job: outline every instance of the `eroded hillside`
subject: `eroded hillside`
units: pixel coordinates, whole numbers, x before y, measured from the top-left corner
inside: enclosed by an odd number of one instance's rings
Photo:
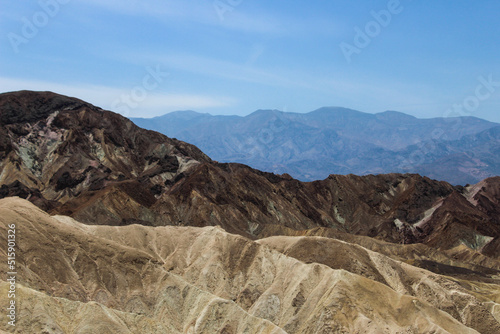
[[[20,307],[17,332],[76,333],[178,333],[243,333],[325,333],[329,332],[370,333],[497,333],[500,329],[497,318],[498,282],[493,276],[490,283],[451,278],[417,268],[354,244],[329,238],[313,237],[275,237],[257,242],[228,233],[217,227],[149,227],[136,225],[116,227],[86,225],[64,216],[50,216],[27,201],[17,198],[0,200],[2,242],[8,224],[15,222],[18,236],[18,279]],[[6,293],[7,284],[5,280],[0,287]],[[10,330],[2,323],[3,330]],[[7,269],[2,262],[3,273]]]

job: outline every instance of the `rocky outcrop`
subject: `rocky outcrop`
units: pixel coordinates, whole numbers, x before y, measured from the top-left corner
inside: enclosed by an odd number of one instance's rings
[[[187,169],[194,165],[211,160],[194,146],[166,137],[158,133],[141,129],[122,116],[96,107],[82,101],[48,92],[36,92],[22,91],[13,93],[0,94],[0,132],[4,143],[0,148],[0,154],[3,158],[0,164],[0,194],[7,196],[17,195],[29,198],[45,209],[58,209],[71,214],[87,201],[102,201],[106,198],[112,197],[110,205],[100,217],[100,224],[121,224],[140,219],[139,215],[116,214],[122,207],[115,202],[128,201],[146,210],[156,201],[155,196],[164,189],[164,183],[173,181]]]

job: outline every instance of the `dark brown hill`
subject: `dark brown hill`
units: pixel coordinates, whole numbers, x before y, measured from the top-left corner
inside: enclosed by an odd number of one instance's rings
[[[449,249],[462,245],[479,250],[488,250],[488,256],[498,256],[497,245],[499,239],[498,216],[499,183],[497,179],[484,180],[484,186],[458,187],[414,174],[397,174],[358,176],[330,175],[326,180],[304,183],[287,176],[261,172],[241,164],[220,164],[211,160],[194,146],[136,126],[125,118],[82,101],[48,92],[22,92],[0,94],[0,158],[0,197],[19,195],[51,213],[68,215],[88,224],[127,225],[133,223],[148,225],[221,226],[227,231],[255,239],[265,236],[283,234],[320,227],[347,233],[368,236],[395,243],[425,243],[438,248]]]
[[[45,209],[53,209],[75,198],[87,198],[108,188],[117,188],[144,206],[150,206],[155,200],[154,196],[162,190],[159,184],[176,177],[191,165],[210,161],[210,159],[194,146],[164,136],[156,132],[140,129],[127,119],[115,113],[109,112],[82,101],[48,92],[36,92],[22,91],[0,95],[0,133],[2,138],[0,147],[2,187],[0,191],[3,196],[20,195],[31,199]],[[114,220],[109,216],[109,222],[122,219],[117,215]]]

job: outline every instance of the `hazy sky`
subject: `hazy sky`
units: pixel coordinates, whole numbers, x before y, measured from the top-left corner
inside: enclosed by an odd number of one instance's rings
[[[323,106],[341,106],[368,112],[395,110],[421,117],[437,117],[457,114],[476,116],[500,123],[500,0],[467,1],[463,0],[433,1],[390,0],[386,1],[319,0],[313,1],[227,0],[42,0],[38,1],[3,1],[0,13],[0,92],[27,89],[52,91],[81,98],[104,108],[118,111],[128,116],[150,117],[176,110],[190,109],[202,112],[245,115],[259,109],[277,109],[296,112],[308,112]]]

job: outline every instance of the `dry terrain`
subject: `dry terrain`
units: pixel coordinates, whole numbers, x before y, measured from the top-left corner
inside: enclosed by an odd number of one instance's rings
[[[333,175],[315,182],[301,182],[289,176],[262,172],[240,164],[216,163],[194,146],[136,126],[128,119],[80,100],[48,92],[19,91],[0,95],[0,243],[6,246],[8,224],[16,224],[17,324],[14,328],[1,321],[0,331],[23,333],[419,333],[500,333],[500,177],[491,177],[473,185],[456,186],[415,174],[356,175]],[[0,261],[0,308],[7,308],[7,261]],[[6,247],[1,247],[2,260],[6,258]]]
[[[134,225],[120,227],[84,225],[67,216],[51,216],[24,200],[17,198],[8,198],[0,201],[2,243],[5,243],[7,224],[15,223],[18,237],[18,314],[17,333],[337,333],[496,333],[500,332],[499,288],[497,274],[471,280],[432,273],[355,244],[332,238],[307,236],[297,237],[271,237],[256,242],[227,232],[217,227],[153,227]],[[8,283],[1,283],[1,295],[5,297]],[[13,331],[3,322],[0,327],[7,332]],[[2,297],[2,308],[6,307],[6,299]],[[2,273],[7,270],[2,262]]]

